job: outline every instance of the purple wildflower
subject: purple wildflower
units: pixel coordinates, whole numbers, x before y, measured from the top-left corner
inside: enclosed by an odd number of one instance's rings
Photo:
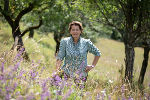
[[[58,86],[60,85],[61,79],[57,79],[55,82],[55,85]]]
[[[35,63],[33,59],[32,61],[32,66],[34,66],[34,62]]]
[[[61,90],[64,89],[66,82],[67,81],[62,81],[60,85],[60,88]]]
[[[109,94],[108,99],[109,100],[111,100],[111,96]]]
[[[79,76],[80,80],[81,78],[82,80],[83,74],[82,72]]]
[[[79,86],[80,82],[80,79],[78,78],[77,77],[74,81],[77,86]]]
[[[79,69],[83,69],[81,68],[86,67],[84,66],[85,62],[83,61],[80,66]]]
[[[86,88],[85,87],[85,84],[80,84],[79,88],[82,89]]]
[[[30,95],[26,97],[26,100],[34,100],[35,98],[33,93],[30,94]]]
[[[17,54],[14,59],[14,62],[18,60],[20,58],[21,58],[22,53],[24,52],[25,48],[21,48]]]
[[[129,97],[128,100],[135,100],[131,97]]]
[[[64,96],[62,99],[63,100],[65,100],[71,95],[72,91],[70,88],[69,90]]]
[[[96,100],[100,100],[100,94],[98,93],[96,97]]]
[[[48,88],[46,87],[47,81],[48,80],[44,80],[42,83],[42,90],[43,92],[47,91]]]
[[[55,80],[60,82],[61,80],[61,78],[57,75],[56,74]]]
[[[51,81],[52,81],[52,85],[59,86],[62,80],[58,75],[54,75]]]
[[[42,67],[41,71],[40,72],[41,75],[43,71],[44,71],[45,67]]]
[[[6,93],[5,98],[7,100],[9,100],[11,96],[10,94],[11,90],[11,88],[7,86],[5,86]]]
[[[38,60],[39,65],[41,62],[41,60]]]
[[[18,85],[16,82],[15,82],[12,89],[13,89],[13,92],[15,90]]]
[[[17,96],[21,95],[20,94],[20,91],[18,91],[14,94]],[[18,99],[17,98],[17,100],[18,100]]]
[[[7,77],[4,78],[6,79],[12,79],[16,76],[13,74],[16,74],[12,71],[9,72]]]
[[[72,83],[71,82],[67,82],[66,85],[68,87],[72,86]]]
[[[46,87],[46,81],[47,83],[46,79],[43,83],[42,81],[42,88]]]
[[[102,100],[104,100],[104,96],[105,96],[103,92],[102,94]]]
[[[106,91],[105,88],[102,92],[101,90],[102,96],[102,100],[104,100],[104,98],[106,95]]]
[[[121,90],[122,94],[123,93],[125,92],[125,88],[124,85],[122,85]]]
[[[17,97],[17,100],[25,100],[25,98],[24,97],[20,95],[20,96]]]
[[[149,98],[149,97],[148,93],[144,93],[144,97],[148,99],[147,100],[150,100],[147,98]]]
[[[26,72],[23,70],[19,72],[21,73],[17,76],[19,77],[23,77],[21,76]]]
[[[1,71],[3,74],[4,70],[4,63],[2,61]]]
[[[122,100],[126,100],[124,96],[122,96]]]
[[[6,92],[10,92],[11,90],[11,88],[7,86],[5,86]]]
[[[18,60],[16,59],[20,59],[18,58],[22,55],[19,53],[18,52],[14,59],[14,62]]]
[[[47,99],[50,95],[50,94],[47,90],[45,93],[44,91],[41,95],[41,100],[47,100],[46,97]],[[49,100],[49,99],[48,98],[48,100]]]
[[[4,78],[4,76],[2,75],[0,75],[0,80],[3,80]]]
[[[5,98],[6,100],[10,100],[11,95],[9,94],[11,93],[7,92]]]
[[[64,73],[64,78],[66,82],[68,80],[68,76]]]
[[[38,74],[38,72],[32,71],[30,71],[32,81],[33,80],[35,80],[35,78]]]
[[[19,68],[20,62],[18,62],[14,67],[12,70],[13,71],[15,71]]]
[[[148,96],[148,100],[150,100],[150,96]]]
[[[62,91],[61,90],[57,90],[56,95],[61,95],[62,93]]]

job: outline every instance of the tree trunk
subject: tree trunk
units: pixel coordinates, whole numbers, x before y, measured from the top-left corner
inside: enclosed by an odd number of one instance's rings
[[[29,32],[29,38],[33,38],[34,34],[34,30],[32,28]]]
[[[135,54],[134,47],[127,44],[125,44],[125,59],[126,57],[125,62],[126,67],[125,72],[125,81],[127,82],[129,82],[127,81],[132,82],[133,74],[133,70],[134,62]]]
[[[23,38],[19,36],[15,36],[14,39],[14,43],[12,49],[12,50],[16,49],[18,52],[24,45],[22,39]]]
[[[62,37],[61,35],[57,35],[60,33],[54,33],[54,39],[56,43],[56,45],[55,56],[56,56],[59,50],[60,41]]]
[[[149,56],[149,52],[150,48],[148,47],[144,47],[144,59],[142,64],[142,68],[141,69],[139,78],[138,82],[139,84],[143,84],[145,74],[148,63]]]
[[[12,49],[14,49],[12,50],[17,49],[17,51],[23,47],[24,45],[22,39],[21,35],[20,37],[21,33],[19,26],[19,22],[17,23],[15,23],[12,28],[12,34],[14,39],[14,43]]]
[[[59,51],[60,41],[58,41],[57,40],[56,45],[55,55],[57,55],[58,51]]]
[[[16,27],[16,26],[12,28],[12,34],[14,39],[14,43],[12,49],[13,50],[15,50],[16,49],[18,53],[22,53],[21,54],[23,57],[24,58],[27,60],[29,60],[28,54],[26,53],[25,49],[22,38],[19,26]],[[20,51],[21,51],[22,52],[20,52]]]

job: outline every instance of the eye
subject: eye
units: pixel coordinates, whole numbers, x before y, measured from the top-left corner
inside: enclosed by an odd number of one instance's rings
[[[75,29],[72,29],[72,31],[75,31]]]

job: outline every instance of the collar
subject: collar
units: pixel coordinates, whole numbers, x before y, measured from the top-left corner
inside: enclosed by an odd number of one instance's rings
[[[72,36],[70,36],[71,42],[75,43]],[[78,40],[77,45],[80,41],[81,39],[81,35]]]

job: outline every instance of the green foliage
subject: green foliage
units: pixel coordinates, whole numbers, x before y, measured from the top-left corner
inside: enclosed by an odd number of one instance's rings
[[[120,35],[116,30],[112,30],[111,39],[117,40],[121,40],[121,36]]]
[[[27,23],[23,25],[26,27],[28,27],[33,26],[38,24],[39,20],[38,16],[42,16],[43,21],[43,25],[40,28],[40,32],[38,32],[42,34],[46,34],[49,32],[56,34],[62,34],[63,32],[63,36],[68,36],[70,35],[68,31],[68,25],[71,21],[75,20],[80,21],[83,23],[84,29],[84,35],[82,35],[86,38],[90,38],[93,41],[95,41],[94,37],[95,38],[98,36],[110,37],[111,33],[111,29],[105,26],[102,28],[100,28],[102,24],[96,25],[97,28],[96,29],[101,32],[95,32],[89,25],[89,23],[98,23],[94,20],[98,17],[96,16],[100,13],[95,9],[97,8],[93,6],[88,2],[77,0],[73,1],[67,0],[58,0],[54,2],[51,2],[54,4],[51,6],[51,8],[49,3],[45,4],[45,2],[42,6],[34,8],[35,9],[31,12],[22,17],[22,22]],[[96,24],[92,24],[93,26],[94,28]],[[40,4],[43,2],[39,3]],[[45,1],[46,3],[46,0]],[[106,31],[103,31],[104,30]]]

